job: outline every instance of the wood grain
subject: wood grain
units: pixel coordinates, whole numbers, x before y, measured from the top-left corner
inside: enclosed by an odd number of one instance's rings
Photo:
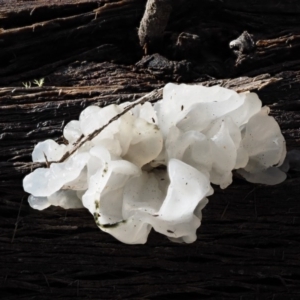
[[[160,53],[150,53],[145,57],[139,43],[137,29],[144,13],[146,1],[131,0],[115,1],[21,1],[4,1],[0,9],[0,248],[0,299],[228,299],[239,300],[266,299],[275,300],[300,299],[300,208],[299,197],[300,173],[291,169],[287,181],[277,186],[254,185],[237,178],[227,190],[216,189],[203,213],[203,222],[198,231],[198,240],[191,245],[174,244],[155,232],[151,233],[147,244],[132,246],[122,244],[97,228],[91,215],[85,210],[65,210],[53,207],[43,211],[35,211],[28,206],[26,194],[22,191],[22,179],[31,169],[31,152],[37,142],[50,138],[62,142],[62,129],[67,122],[78,117],[81,110],[91,104],[102,106],[134,100],[171,81],[208,85],[220,85],[241,92],[256,91],[264,104],[271,106],[271,113],[281,126],[289,150],[300,149],[300,88],[299,25],[300,6],[297,0],[257,1],[220,1],[174,0],[172,12],[164,35]],[[253,38],[255,46],[246,52],[243,47],[230,48],[229,43],[239,37],[246,30]],[[25,89],[22,83],[45,77],[45,86]]]

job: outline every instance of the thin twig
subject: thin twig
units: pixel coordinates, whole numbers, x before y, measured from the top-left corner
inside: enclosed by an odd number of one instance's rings
[[[15,234],[16,234],[19,221],[19,218],[22,205],[24,197],[22,197],[18,213],[17,218],[15,225],[15,226],[11,242],[12,243],[14,242]]]
[[[162,91],[162,89],[156,89],[150,93],[145,95],[126,107],[125,107],[123,111],[111,119],[104,125],[100,128],[96,130],[84,138],[80,137],[75,143],[75,146],[69,151],[65,153],[59,161],[56,161],[59,163],[63,162],[73,154],[88,141],[90,141],[96,137],[99,134],[109,125],[113,122],[117,120],[129,111],[136,106],[140,104],[144,104],[145,102],[149,101],[158,93]],[[48,162],[50,166],[50,164],[55,163],[55,162]]]
[[[255,187],[249,192],[248,193],[248,194],[244,197],[242,201],[246,200],[247,197],[259,187]]]
[[[228,202],[221,216],[221,221],[225,215],[226,212],[229,206],[230,202]]]
[[[49,162],[45,153],[46,152],[43,152],[46,164],[47,168],[49,168],[50,164],[49,166]]]
[[[50,161],[42,162],[38,162],[26,163],[22,164],[21,168],[27,168],[30,163],[31,170],[38,168],[47,166],[48,168],[53,163],[59,163],[63,162],[67,159],[73,154],[82,146],[88,141],[90,141],[103,131],[108,125],[117,120],[137,105],[146,103],[147,102],[154,102],[162,98],[162,92],[163,88],[158,88],[160,89],[156,89],[140,98],[136,100],[126,107],[125,107],[123,111],[115,116],[104,125],[90,134],[85,138],[82,134],[77,141],[73,143],[73,148],[69,151],[65,153],[59,161]]]
[[[52,290],[50,286],[49,282],[46,276],[43,272],[40,272],[44,277],[47,285],[49,289],[50,293],[52,293]]]

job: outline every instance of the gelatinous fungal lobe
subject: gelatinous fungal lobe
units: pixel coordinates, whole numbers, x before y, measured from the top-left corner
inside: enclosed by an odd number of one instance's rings
[[[238,93],[218,86],[206,87],[195,85],[184,85],[168,84],[164,87],[162,99],[153,105],[149,103],[137,104],[127,111],[128,103],[101,108],[94,106],[87,107],[80,115],[79,120],[73,120],[65,126],[63,133],[69,145],[60,145],[51,139],[39,143],[35,146],[32,156],[34,162],[47,162],[44,168],[37,169],[25,177],[23,183],[25,191],[30,192],[29,203],[33,208],[41,210],[53,205],[65,208],[87,208],[93,216],[98,227],[124,243],[132,244],[145,243],[152,228],[156,231],[166,236],[172,241],[190,243],[196,240],[196,230],[201,224],[202,210],[208,202],[207,197],[213,193],[211,182],[225,188],[231,184],[233,169],[250,182],[266,184],[277,184],[286,179],[283,163],[286,155],[285,141],[275,119],[269,116],[269,108],[264,107],[255,93]],[[87,139],[76,151],[71,152],[81,139]],[[73,153],[62,160],[66,153]],[[97,135],[92,134],[103,127]]]

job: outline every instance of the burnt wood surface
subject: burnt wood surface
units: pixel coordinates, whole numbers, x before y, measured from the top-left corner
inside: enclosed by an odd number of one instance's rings
[[[138,29],[146,4],[144,0],[57,0],[39,1],[6,0],[0,2],[0,286],[0,299],[237,299],[241,300],[264,299],[277,300],[300,299],[300,173],[295,170],[288,171],[288,180],[277,186],[253,185],[237,177],[231,186],[224,190],[215,187],[215,193],[204,210],[202,224],[198,231],[198,240],[191,245],[175,244],[155,232],[150,233],[148,244],[142,245],[125,245],[98,229],[91,215],[85,210],[66,210],[52,207],[43,211],[37,211],[30,208],[22,188],[22,178],[31,171],[31,152],[37,142],[50,138],[62,142],[62,129],[67,122],[78,117],[81,110],[92,104],[102,106],[134,100],[170,82],[203,84],[207,86],[220,85],[241,92],[256,91],[264,104],[271,107],[271,113],[279,123],[287,142],[288,150],[300,150],[300,2],[296,0],[238,1],[172,0],[172,10],[158,53],[144,50],[139,44]],[[34,86],[33,80],[45,78],[43,87]],[[30,82],[32,87],[23,87]]]

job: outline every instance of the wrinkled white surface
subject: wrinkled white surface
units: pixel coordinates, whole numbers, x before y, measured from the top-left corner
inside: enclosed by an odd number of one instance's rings
[[[65,145],[60,145],[55,142],[56,141],[50,140],[45,140],[47,141],[40,142],[35,146],[32,154],[32,158],[33,162],[46,162],[46,159],[48,162],[53,161],[58,161],[63,155],[65,153],[66,147]]]
[[[70,144],[74,143],[81,137],[82,133],[80,125],[80,122],[76,120],[73,120],[68,123],[67,123],[65,127],[64,126],[63,134],[65,138]]]
[[[274,185],[278,184],[282,182],[286,179],[286,173],[285,173],[278,168],[274,167],[269,168],[262,171],[259,171],[255,173],[250,173],[246,171],[243,169],[238,170],[238,173],[244,177],[247,181],[254,183],[263,183],[269,185]]]
[[[48,200],[47,197],[36,197],[32,195],[31,194],[28,198],[28,201],[31,207],[38,210],[43,210],[51,206],[51,204]]]
[[[263,107],[261,111],[252,117],[246,125],[245,130],[245,134],[242,142],[244,148],[248,153],[249,157],[249,161],[245,168],[246,171],[255,173],[259,170],[261,171],[273,166],[282,164],[282,157],[285,157],[286,152],[285,147],[285,142],[284,138],[281,133],[280,129],[277,123],[274,118],[268,116],[269,110],[267,107]],[[284,156],[281,154],[284,153]]]
[[[23,182],[24,190],[31,194],[28,200],[33,208],[41,210],[53,205],[65,208],[87,208],[93,216],[98,227],[124,243],[133,244],[145,243],[152,228],[156,231],[166,236],[172,241],[190,243],[196,240],[196,230],[201,224],[202,210],[208,202],[207,197],[213,193],[211,182],[225,188],[232,183],[232,171],[235,170],[247,180],[254,183],[277,184],[285,180],[287,167],[282,166],[286,155],[285,141],[274,118],[269,116],[269,108],[263,106],[255,93],[238,93],[218,86],[210,87],[167,84],[163,92],[163,99],[153,106],[149,103],[139,104],[113,122],[90,141],[85,144],[63,163],[52,163],[49,168],[40,168],[25,177]],[[50,139],[36,145],[31,158],[36,162],[45,162],[45,155],[48,161],[58,161],[73,145],[82,136],[86,137],[106,124],[113,118],[122,112],[130,103],[103,107],[89,106],[80,114],[79,121],[73,120],[66,125],[63,134],[69,145],[60,145]]]
[[[96,157],[98,160],[94,160],[94,164],[98,164],[97,169],[94,175],[89,178],[89,187],[85,193],[82,198],[83,204],[92,214],[97,211],[98,212],[102,211],[103,207],[102,204],[104,196],[113,192],[119,189],[123,189],[125,184],[130,178],[134,176],[138,176],[140,172],[139,168],[133,164],[125,160],[117,159],[113,160],[108,150],[100,146],[95,146],[90,152],[92,156]],[[112,205],[110,205],[109,209],[112,209],[114,216],[110,216],[114,219],[110,223],[115,222],[122,220],[122,216],[116,219],[117,214],[117,210],[114,210],[113,205],[113,201],[120,209],[122,206],[122,202],[120,203],[118,202],[117,197],[114,197],[115,201],[111,200]],[[99,204],[101,210],[97,210],[97,201]],[[106,214],[104,214],[103,218],[106,218]],[[103,222],[109,222],[106,220]]]
[[[45,197],[49,196],[58,191],[66,184],[76,179],[80,174],[89,159],[89,155],[86,153],[81,153],[71,157],[66,161],[62,163],[55,163],[51,164],[50,168],[41,168],[37,169],[30,174],[25,177],[23,181],[23,186],[25,191],[37,197]]]

